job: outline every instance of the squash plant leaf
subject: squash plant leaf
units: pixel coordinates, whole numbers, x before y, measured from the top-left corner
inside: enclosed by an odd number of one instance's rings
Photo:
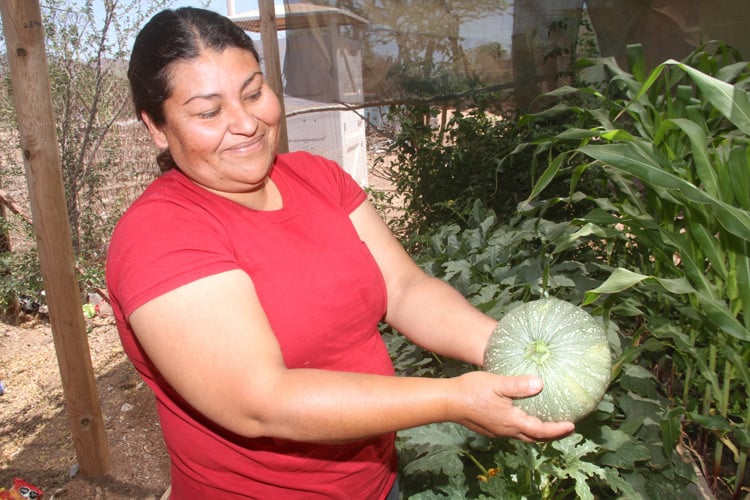
[[[467,429],[456,424],[442,423],[417,427],[403,431],[399,435],[399,439],[418,455],[404,467],[404,472],[410,474],[418,472],[424,472],[450,476],[463,474],[463,463],[460,458],[467,440],[474,435]]]
[[[613,429],[609,427],[603,427],[601,434],[601,446],[605,451],[600,454],[598,461],[600,464],[617,468],[631,470],[635,468],[637,463],[650,460],[651,454],[647,447],[637,441],[630,435],[619,429]]]
[[[633,487],[622,477],[617,469],[612,467],[605,467],[605,482],[615,491],[622,493],[622,498],[637,498],[638,496]]]
[[[583,436],[579,434],[574,434],[558,441],[553,442],[552,446],[562,453],[562,464],[559,465],[553,464],[553,469],[556,476],[561,478],[569,477],[575,480],[575,490],[578,498],[592,500],[594,499],[591,489],[587,481],[589,477],[597,476],[601,479],[606,479],[606,473],[604,468],[581,459],[584,456],[596,452],[598,448],[597,444],[589,440],[583,440]]]

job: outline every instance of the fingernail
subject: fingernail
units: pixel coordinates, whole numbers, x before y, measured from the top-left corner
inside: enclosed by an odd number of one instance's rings
[[[531,378],[528,383],[529,387],[529,390],[533,391],[538,392],[543,388],[543,383],[541,379],[539,378]]]

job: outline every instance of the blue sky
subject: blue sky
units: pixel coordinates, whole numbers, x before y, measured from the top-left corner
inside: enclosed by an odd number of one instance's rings
[[[257,0],[234,0],[235,10],[238,13],[257,10],[258,8],[258,4]],[[221,14],[227,15],[227,0],[210,0],[207,6],[208,9],[213,10]],[[205,2],[201,0],[177,0],[174,4],[175,7],[184,6],[202,7]]]

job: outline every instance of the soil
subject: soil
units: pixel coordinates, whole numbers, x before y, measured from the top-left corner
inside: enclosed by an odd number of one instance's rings
[[[107,474],[99,479],[85,477],[77,472],[76,456],[70,431],[50,324],[42,317],[29,318],[18,326],[0,325],[0,380],[6,386],[0,398],[0,488],[11,488],[14,478],[20,478],[42,489],[44,499],[159,499],[169,484],[169,462],[160,432],[153,395],[143,383],[123,353],[112,315],[102,315],[86,320],[89,343],[109,447],[111,466]]]

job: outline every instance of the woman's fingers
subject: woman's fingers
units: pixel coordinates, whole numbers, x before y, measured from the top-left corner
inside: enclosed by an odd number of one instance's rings
[[[538,418],[527,414],[513,404],[513,399],[532,396],[543,390],[542,381],[537,377],[507,377],[478,371],[462,375],[465,394],[465,401],[466,420],[459,422],[474,430],[491,437],[510,437],[530,442],[554,440],[569,434],[576,428],[572,422],[543,422]]]

